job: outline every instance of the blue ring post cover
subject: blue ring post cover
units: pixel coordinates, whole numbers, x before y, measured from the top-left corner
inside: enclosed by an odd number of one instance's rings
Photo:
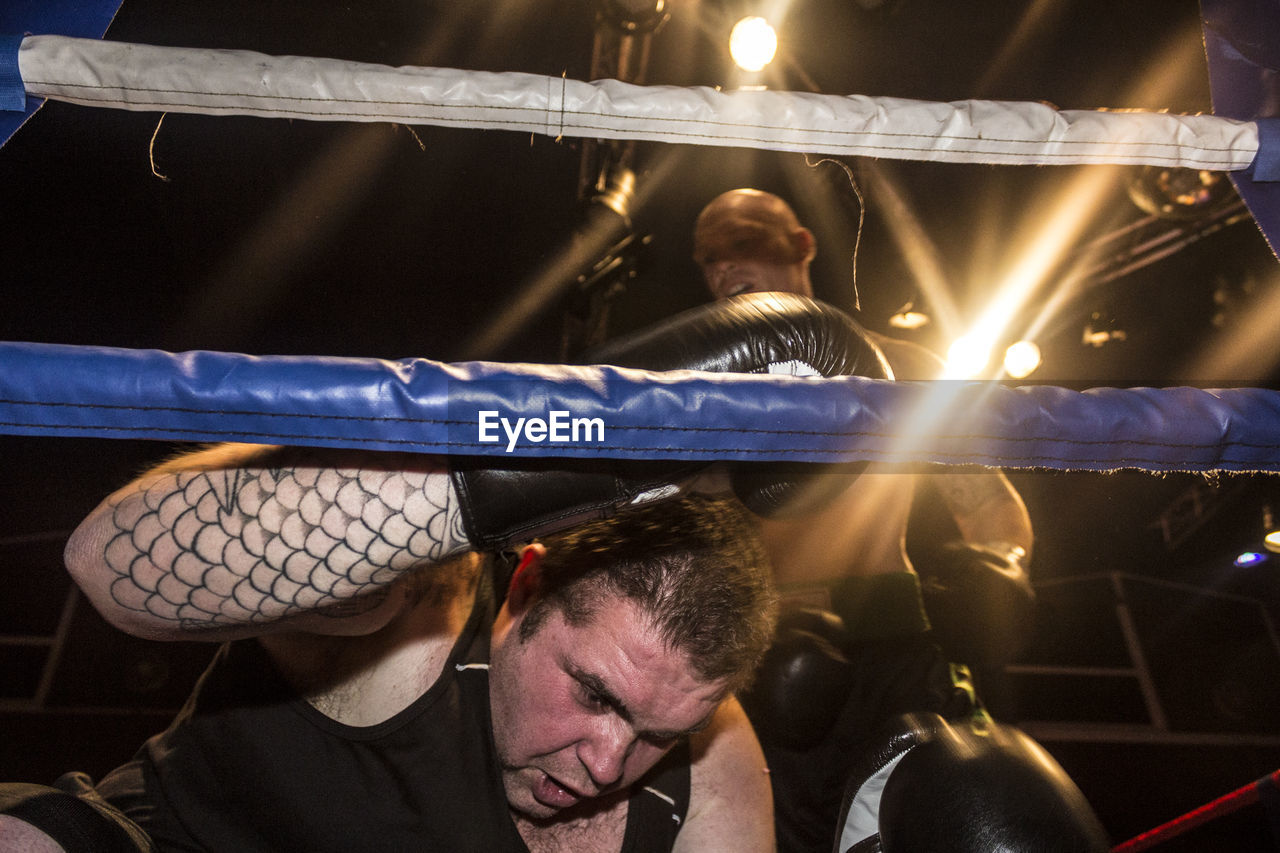
[[[1259,139],[1258,151],[1250,168],[1253,180],[1258,181],[1274,182],[1280,180],[1280,117],[1268,117],[1255,120],[1258,127]]]
[[[1259,123],[1259,150],[1254,162],[1246,169],[1230,173],[1230,177],[1274,253],[1280,246],[1280,183],[1275,182],[1280,171],[1275,109],[1280,86],[1280,6],[1273,0],[1201,0],[1202,25],[1214,115]]]
[[[0,0],[0,86],[0,146],[4,145],[12,136],[44,103],[44,99],[25,99],[25,89],[18,67],[17,50],[25,36],[30,34],[55,35],[83,38],[102,38],[122,4],[122,0]],[[9,74],[17,75],[17,90],[12,89]]]
[[[0,111],[26,113],[26,94],[18,63],[18,51],[24,36],[0,33]]]

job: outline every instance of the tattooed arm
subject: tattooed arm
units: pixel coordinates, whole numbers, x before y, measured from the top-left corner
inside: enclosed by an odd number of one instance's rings
[[[79,526],[68,543],[65,561],[74,579],[106,619],[129,633],[153,639],[221,639],[259,634],[282,627],[338,633],[364,633],[380,627],[395,609],[388,596],[391,584],[412,569],[442,562],[470,547],[461,526],[458,504],[445,465],[430,457],[223,444],[179,458],[152,471],[109,497]]]

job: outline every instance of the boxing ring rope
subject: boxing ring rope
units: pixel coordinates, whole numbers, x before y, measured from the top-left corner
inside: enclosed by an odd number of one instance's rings
[[[1246,807],[1259,803],[1264,805],[1270,822],[1276,832],[1280,835],[1280,769],[1253,782],[1113,847],[1111,853],[1136,853],[1156,847],[1213,820],[1226,816]]]
[[[808,462],[869,461],[1097,471],[1280,472],[1280,393],[1261,389],[1095,389],[1079,392],[1048,386],[1007,387],[987,382],[896,382],[855,377],[821,378],[680,371],[657,373],[601,366],[562,366],[283,356],[267,357],[211,352],[181,353],[56,345],[0,343],[0,431],[8,434],[268,443],[495,456]],[[544,425],[529,433],[533,419]]]
[[[1213,170],[1243,170],[1255,163],[1259,179],[1280,176],[1280,159],[1271,154],[1272,120],[1242,121],[1210,115],[1177,115],[1160,112],[1059,110],[1037,102],[966,101],[939,103],[892,98],[761,91],[721,91],[705,87],[640,86],[609,80],[587,82],[522,73],[495,73],[419,67],[397,67],[319,58],[270,56],[246,51],[173,48],[44,35],[24,37],[14,57],[27,94],[79,104],[132,110],[244,115],[330,121],[379,121],[521,131],[549,135],[701,144],[837,155],[987,164],[1141,164]]]
[[[826,462],[863,460],[1093,470],[1273,472],[1280,468],[1280,394],[1258,389],[1096,389],[1085,392],[1038,386],[1013,389],[985,383],[889,383],[850,377],[821,380],[700,374],[660,375],[614,369],[320,358],[308,359],[4,344],[0,346],[0,431],[24,435],[133,437],[175,440],[233,440],[473,454]],[[29,95],[113,108],[350,121],[392,121],[570,135],[967,163],[1140,164],[1240,171],[1260,181],[1280,176],[1277,121],[1125,111],[1060,111],[1039,103],[966,101],[944,104],[899,99],[634,85],[607,80],[588,83],[535,75],[389,66],[305,57],[275,57],[244,51],[160,47],[35,34],[7,41],[13,52],[0,58],[5,105]],[[593,442],[503,441],[498,425],[550,419],[557,412],[573,421],[598,419],[608,438]],[[481,435],[485,413],[491,418],[488,440]]]
[[[806,462],[870,461],[1093,471],[1280,472],[1280,393],[1261,389],[1069,389],[976,382],[892,382],[855,377],[811,378],[627,370],[619,368],[251,355],[0,343],[0,435],[265,442],[329,447],[496,456]],[[607,139],[621,139],[960,163],[1061,165],[1128,164],[1241,172],[1258,181],[1280,180],[1278,120],[1124,111],[1060,111],[1043,104],[982,101],[936,103],[890,98],[637,86],[614,81],[584,82],[538,75],[387,66],[302,57],[272,57],[245,51],[168,48],[39,35],[0,43],[0,94],[0,108],[20,109],[25,95],[109,108],[334,121],[395,122]],[[1143,850],[1275,792],[1280,771],[1114,848],[1125,853]],[[555,441],[555,413],[568,417],[570,440]],[[541,437],[507,428],[540,419]]]

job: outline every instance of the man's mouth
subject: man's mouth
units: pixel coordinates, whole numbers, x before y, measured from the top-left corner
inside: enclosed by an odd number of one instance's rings
[[[535,783],[532,793],[535,799],[542,805],[557,809],[563,809],[571,807],[581,801],[584,797],[571,788],[564,785],[557,779],[543,772],[540,779]]]

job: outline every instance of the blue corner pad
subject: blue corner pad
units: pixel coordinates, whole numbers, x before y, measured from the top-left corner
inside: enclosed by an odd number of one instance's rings
[[[22,112],[26,110],[26,94],[18,63],[18,50],[25,36],[19,35],[0,34],[0,110]]]
[[[1253,179],[1259,181],[1280,181],[1280,117],[1255,119],[1258,129],[1258,150],[1252,165]]]

